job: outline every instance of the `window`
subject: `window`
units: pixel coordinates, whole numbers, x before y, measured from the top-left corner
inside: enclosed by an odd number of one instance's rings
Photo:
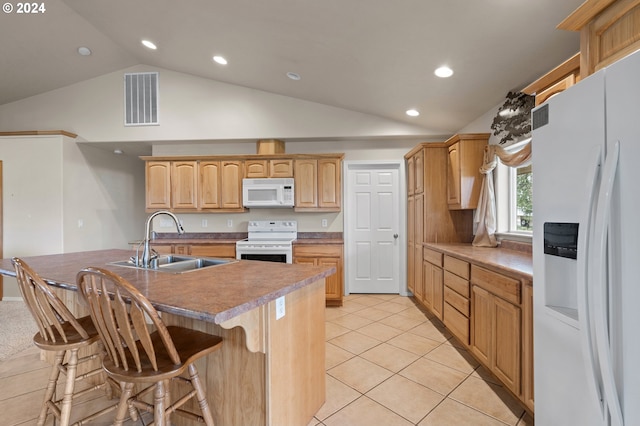
[[[509,211],[510,221],[509,232],[532,232],[533,222],[532,195],[532,165],[521,167],[522,168],[511,169],[511,175],[510,179],[511,193]]]
[[[533,225],[532,196],[532,165],[515,168],[510,168],[499,161],[494,174],[495,194],[496,192],[497,235],[499,239],[510,239],[527,242],[531,240]],[[508,151],[517,151],[526,141],[504,148]]]

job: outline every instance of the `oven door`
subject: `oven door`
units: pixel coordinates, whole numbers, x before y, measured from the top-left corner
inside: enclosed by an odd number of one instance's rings
[[[236,258],[244,260],[254,260],[275,262],[292,264],[292,250],[285,248],[280,249],[276,248],[267,248],[269,249],[262,248],[244,247],[236,246]]]

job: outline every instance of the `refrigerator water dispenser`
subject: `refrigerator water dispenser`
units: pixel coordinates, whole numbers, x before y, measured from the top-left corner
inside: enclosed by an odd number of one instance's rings
[[[578,319],[577,298],[577,271],[578,239],[578,223],[544,222],[544,233],[545,294],[545,305],[557,314],[562,319],[575,326]]]

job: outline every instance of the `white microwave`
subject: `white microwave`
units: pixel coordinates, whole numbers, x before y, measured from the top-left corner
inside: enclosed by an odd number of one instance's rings
[[[294,178],[256,178],[254,179],[243,179],[243,206],[249,208],[286,207],[294,207]]]

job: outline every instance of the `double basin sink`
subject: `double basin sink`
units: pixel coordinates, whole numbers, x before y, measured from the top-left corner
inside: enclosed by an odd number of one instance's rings
[[[214,267],[236,262],[237,260],[216,258],[173,255],[161,255],[151,260],[151,266],[147,268],[136,265],[135,256],[128,260],[111,262],[112,265],[163,272],[172,273],[182,273]]]

